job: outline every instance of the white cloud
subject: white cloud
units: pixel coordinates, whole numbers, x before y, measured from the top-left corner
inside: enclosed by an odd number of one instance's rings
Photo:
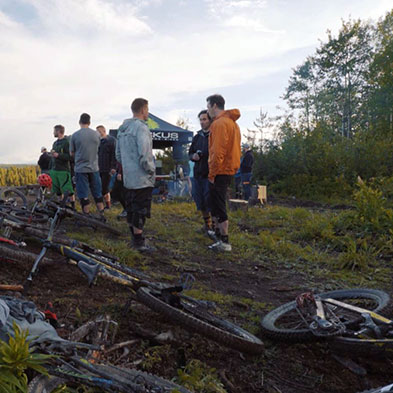
[[[142,18],[137,16],[138,7],[131,2],[119,2],[115,3],[102,0],[31,0],[31,4],[35,7],[43,26],[50,32],[55,35],[65,35],[90,32],[94,39],[94,34],[102,35],[106,33],[115,33],[133,36],[153,32],[149,26]]]
[[[129,106],[133,98],[140,96],[148,98],[152,112],[173,122],[185,113],[197,129],[195,115],[205,104],[206,92],[225,92],[236,106],[244,105],[244,112],[251,114],[252,109],[268,103],[271,108],[280,94],[270,86],[244,96],[252,102],[244,102],[232,92],[257,80],[266,80],[281,71],[284,78],[298,63],[299,57],[279,55],[310,45],[316,45],[323,32],[343,17],[333,5],[322,21],[316,17],[306,23],[301,8],[298,15],[293,2],[249,0],[222,0],[179,3],[175,0],[83,0],[22,0],[35,8],[36,14],[29,23],[0,11],[0,162],[35,162],[41,146],[52,143],[52,126],[59,123],[66,125],[67,134],[76,129],[80,113],[86,111],[92,115],[93,124],[103,123],[109,128],[117,127],[124,117],[129,116]],[[190,11],[188,17],[170,20],[174,10],[179,12],[195,5],[195,10],[201,10],[204,3],[209,11],[204,19]],[[372,5],[371,0],[362,0],[362,7],[356,7],[363,16]],[[246,116],[240,119],[246,126]]]

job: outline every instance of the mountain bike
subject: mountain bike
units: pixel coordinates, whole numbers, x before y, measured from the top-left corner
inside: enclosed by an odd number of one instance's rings
[[[64,208],[64,213],[65,217],[72,218],[79,224],[89,226],[95,229],[103,229],[115,235],[119,235],[122,233],[119,230],[106,223],[104,217],[98,215],[96,216],[92,214],[83,214],[78,212],[72,208],[65,205],[68,196],[64,195],[64,201],[58,202],[46,197],[48,193],[45,187],[39,187],[35,200],[32,205],[28,205],[26,198],[23,206],[13,204],[11,202],[17,198],[15,195],[20,196],[25,196],[22,192],[15,188],[10,187],[3,191],[8,198],[3,205],[7,209],[6,213],[17,218],[21,221],[31,224],[38,223],[48,223],[50,218],[54,216],[58,206],[62,205]]]
[[[44,241],[42,250],[35,261],[24,285],[26,289],[32,284],[33,278],[37,273],[39,265],[49,249],[53,250],[67,258],[67,262],[77,266],[87,277],[89,286],[95,283],[98,275],[130,288],[137,300],[153,310],[167,316],[172,322],[181,325],[187,329],[205,336],[231,348],[250,353],[262,353],[264,344],[255,336],[236,325],[219,317],[213,313],[214,303],[194,299],[181,293],[185,290],[190,289],[195,279],[189,274],[184,275],[179,283],[175,285],[150,281],[148,276],[136,270],[121,264],[109,255],[104,253],[78,247],[56,243],[52,239],[54,229],[64,213],[64,208],[58,207],[47,237]]]
[[[82,351],[87,349],[96,355],[101,350],[100,346],[89,344],[68,342],[68,341],[41,343],[34,351],[45,354],[56,355],[50,359],[49,363],[44,366],[50,376],[40,375],[32,379],[28,387],[28,393],[43,393],[60,392],[67,387],[81,389],[83,385],[95,388],[100,388],[100,392],[147,393],[168,393],[172,392],[185,393],[190,393],[187,389],[167,380],[157,376],[134,369],[118,367],[108,364],[100,364],[96,356],[81,355]]]
[[[393,321],[377,313],[388,307],[389,295],[382,291],[370,289],[350,289],[332,291],[316,295],[310,292],[299,295],[296,300],[285,304],[273,310],[263,317],[261,321],[262,331],[264,335],[273,339],[290,342],[308,342],[328,339],[332,349],[350,351],[354,353],[359,353],[393,355]]]

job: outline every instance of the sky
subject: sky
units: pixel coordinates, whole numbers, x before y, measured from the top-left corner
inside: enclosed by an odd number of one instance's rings
[[[391,0],[114,0],[0,0],[0,163],[36,163],[42,145],[50,149],[53,142],[53,125],[64,124],[67,136],[77,130],[80,113],[87,112],[92,116],[92,127],[103,123],[107,129],[117,128],[125,118],[131,117],[130,104],[135,97],[143,97],[149,99],[150,112],[174,124],[179,117],[188,119],[191,130],[199,130],[197,113],[206,107],[206,96],[216,93],[224,95],[227,109],[240,108],[241,116],[238,122],[244,136],[258,116],[261,108],[271,116],[277,115],[285,103],[281,100],[293,68],[301,64],[327,37],[327,29],[337,34],[343,19],[377,20],[393,8]]]

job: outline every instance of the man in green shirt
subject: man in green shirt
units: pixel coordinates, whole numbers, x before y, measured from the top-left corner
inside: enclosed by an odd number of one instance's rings
[[[68,191],[68,195],[73,196],[74,192],[71,181],[70,160],[71,158],[69,150],[69,141],[65,134],[64,126],[60,125],[56,125],[54,128],[54,137],[58,139],[53,144],[51,152],[52,157],[50,173],[52,180],[52,192],[58,194],[56,195],[61,196]],[[74,199],[72,196],[72,205],[74,205]]]

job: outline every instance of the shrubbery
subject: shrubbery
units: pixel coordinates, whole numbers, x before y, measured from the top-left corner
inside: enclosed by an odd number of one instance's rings
[[[26,166],[20,167],[16,166],[12,166],[4,168],[0,168],[0,186],[18,186],[30,184],[34,184],[37,182],[37,178],[39,171],[39,167],[31,165],[33,166]]]

